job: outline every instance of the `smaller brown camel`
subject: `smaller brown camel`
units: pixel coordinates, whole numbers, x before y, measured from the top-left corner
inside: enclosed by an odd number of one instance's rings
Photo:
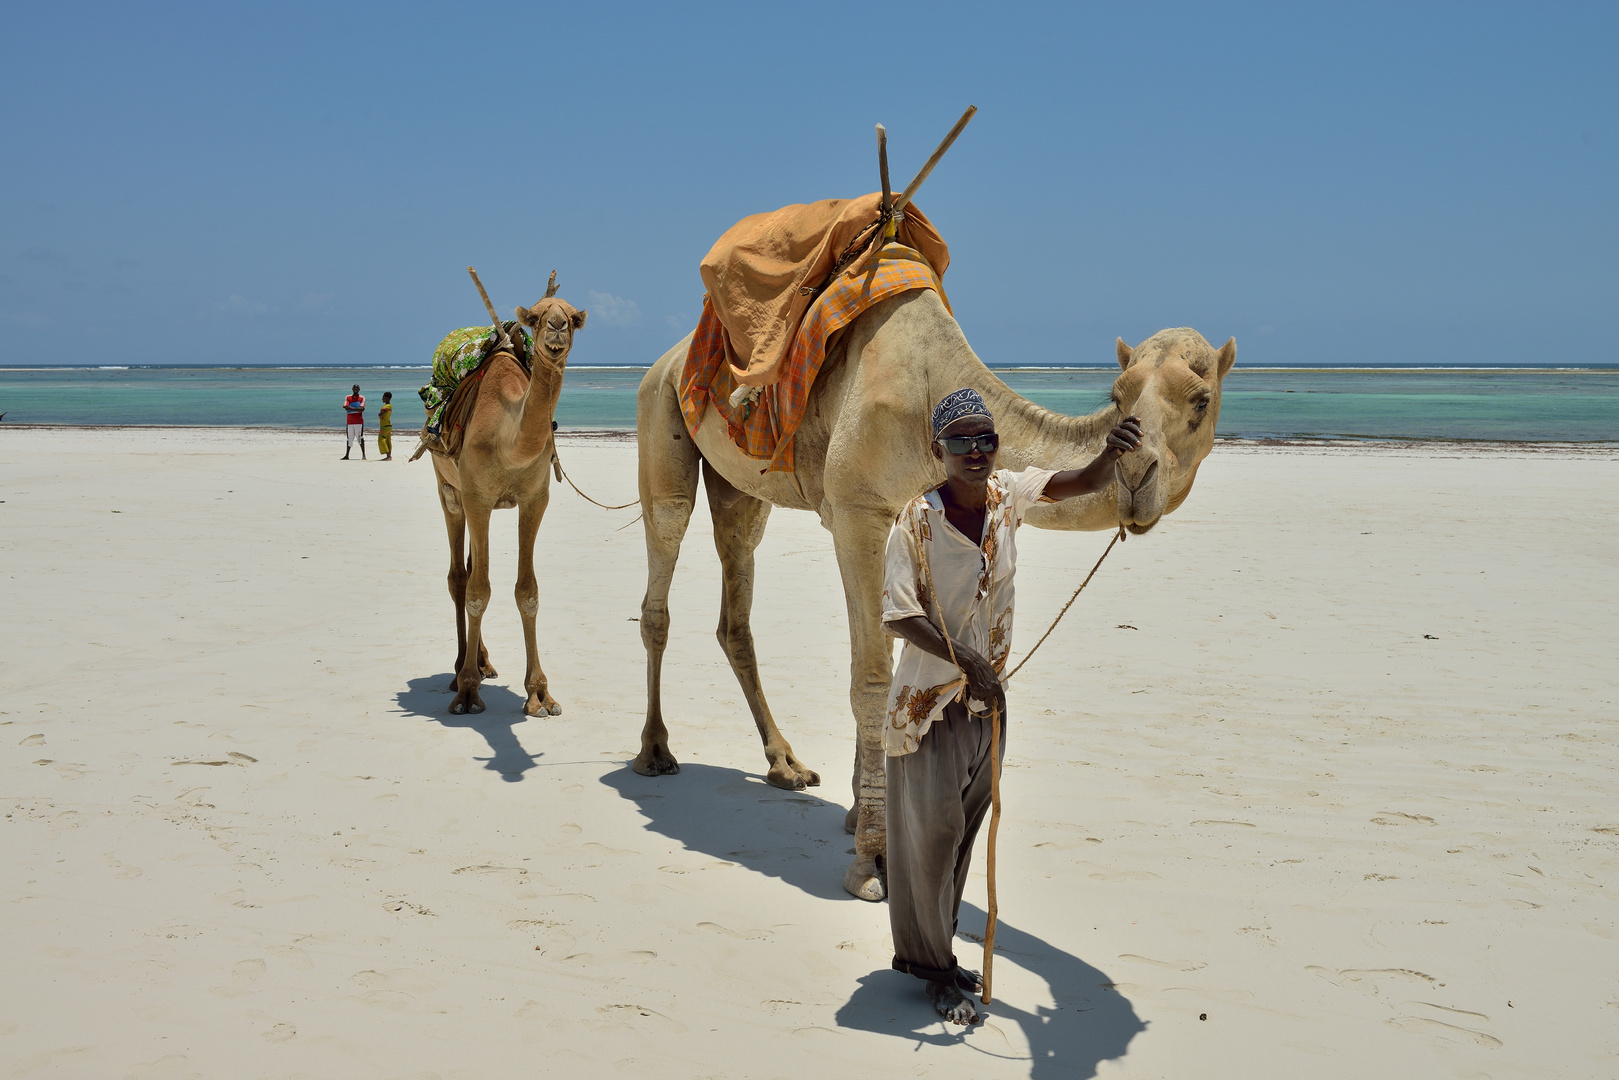
[[[519,544],[515,599],[523,621],[527,662],[524,713],[532,716],[561,714],[561,707],[552,697],[538,657],[536,627],[540,593],[534,567],[535,537],[548,504],[553,452],[553,419],[574,334],[584,325],[587,314],[555,296],[555,273],[544,297],[531,308],[516,307],[517,319],[535,338],[532,376],[509,351],[499,351],[488,361],[476,404],[467,420],[462,445],[454,457],[433,453],[433,463],[450,546],[449,592],[455,604],[458,648],[450,690],[457,694],[449,709],[454,714],[481,713],[480,681],[496,675],[481,635],[481,623],[491,596],[489,572],[489,524],[493,510],[517,507]],[[463,554],[464,540],[470,533],[470,549]]]

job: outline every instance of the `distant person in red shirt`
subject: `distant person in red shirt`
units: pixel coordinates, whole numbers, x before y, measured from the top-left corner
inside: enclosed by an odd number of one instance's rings
[[[361,451],[362,461],[366,458],[363,434],[363,415],[365,407],[365,398],[360,394],[360,385],[354,384],[351,395],[344,399],[343,406],[346,416],[347,443],[343,460],[348,460],[350,452],[357,442]]]

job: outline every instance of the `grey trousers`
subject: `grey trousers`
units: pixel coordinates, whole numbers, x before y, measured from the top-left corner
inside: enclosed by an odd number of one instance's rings
[[[919,749],[910,755],[887,758],[887,857],[888,904],[894,949],[893,968],[932,981],[953,981],[957,965],[953,950],[958,911],[966,884],[974,839],[991,805],[990,720],[970,718],[963,704],[951,703],[922,738]],[[1006,719],[1003,711],[1001,753],[1004,758]]]

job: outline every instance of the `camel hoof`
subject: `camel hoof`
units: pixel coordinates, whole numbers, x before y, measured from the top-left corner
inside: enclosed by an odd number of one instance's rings
[[[804,782],[805,786],[810,787],[820,786],[821,780],[819,774],[800,765],[798,766],[800,774]]]
[[[868,855],[858,856],[845,873],[844,889],[857,898],[871,902],[881,902],[886,895],[883,883],[878,874],[875,858]]]
[[[644,751],[633,760],[632,767],[638,774],[647,776],[671,775],[679,772],[679,764],[666,748],[657,748],[652,751]]]
[[[559,703],[553,702],[548,703],[547,710],[550,716],[558,716],[562,714],[562,708]]]
[[[498,673],[493,667],[486,663],[480,666],[481,675],[484,679],[488,679],[496,677]]]
[[[856,832],[859,816],[859,811],[858,804],[848,810],[845,817],[844,828],[846,833],[852,835]]]
[[[796,771],[784,766],[773,766],[767,773],[766,779],[773,786],[787,790],[797,791],[805,789],[806,783],[802,776]]]

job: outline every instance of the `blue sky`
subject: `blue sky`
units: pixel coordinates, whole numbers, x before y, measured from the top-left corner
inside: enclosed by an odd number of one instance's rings
[[[898,187],[969,102],[981,111],[917,199],[953,249],[947,284],[966,335],[989,363],[1108,363],[1116,334],[1134,342],[1165,326],[1192,325],[1217,343],[1235,334],[1242,363],[1608,363],[1619,287],[1619,6],[1611,4],[967,5],[7,4],[0,27],[0,363],[425,363],[444,333],[484,319],[463,267],[476,264],[502,313],[536,298],[555,267],[566,298],[592,311],[573,363],[649,363],[689,330],[701,308],[700,257],[737,218],[784,204],[875,190],[874,122],[885,122]]]

